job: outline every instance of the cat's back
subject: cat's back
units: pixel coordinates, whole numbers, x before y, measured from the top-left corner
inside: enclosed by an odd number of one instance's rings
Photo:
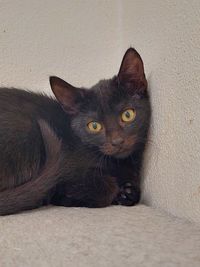
[[[0,88],[0,140],[1,138],[1,133],[5,130],[13,133],[20,128],[20,132],[24,134],[27,130],[32,132],[32,126],[35,130],[35,125],[39,123],[37,122],[42,119],[49,125],[51,126],[60,139],[61,138],[67,139],[70,133],[69,126],[70,120],[63,110],[59,103],[54,99],[42,93],[36,93],[20,89],[12,88]]]
[[[31,179],[38,171],[43,164],[45,159],[45,154],[43,140],[39,126],[38,120],[43,119],[49,124],[53,124],[54,120],[56,122],[55,115],[57,111],[62,116],[59,105],[56,101],[47,96],[38,94],[23,90],[12,88],[0,88],[0,167],[0,191],[19,185]]]
[[[43,119],[48,123],[57,125],[59,122],[60,127],[60,121],[66,119],[63,111],[61,107],[58,102],[54,99],[42,93],[36,93],[20,89],[12,88],[0,88],[0,124],[8,115],[8,119],[14,120],[17,119],[29,118],[31,120],[36,120]]]
[[[23,110],[25,111],[25,113],[28,108],[38,108],[48,106],[54,106],[56,105],[56,101],[49,97],[43,94],[40,94],[29,91],[21,90],[23,89],[9,88],[0,88],[0,109],[1,111],[14,110],[18,109],[19,110]]]

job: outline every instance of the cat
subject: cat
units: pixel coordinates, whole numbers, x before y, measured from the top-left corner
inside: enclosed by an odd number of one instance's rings
[[[137,204],[140,199],[140,174],[145,146],[147,140],[151,114],[150,100],[144,70],[143,62],[138,52],[133,48],[129,48],[124,55],[118,74],[111,79],[99,81],[96,85],[88,89],[75,87],[55,76],[50,76],[50,85],[56,99],[45,95],[14,88],[0,88],[0,215],[6,215],[15,213],[49,204],[65,206],[71,206],[97,208],[108,206],[112,204],[131,206]]]

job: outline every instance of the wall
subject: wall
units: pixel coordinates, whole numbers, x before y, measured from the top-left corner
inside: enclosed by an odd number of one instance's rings
[[[0,0],[0,81],[1,85],[27,87],[33,90],[50,92],[48,80],[49,75],[58,75],[77,85],[83,85],[87,86],[91,85],[103,77],[109,77],[114,74],[119,64],[120,59],[119,50],[119,41],[118,39],[120,24],[118,20],[119,15],[117,2],[113,1],[92,1],[72,0],[68,1],[64,0],[14,0]]]
[[[125,50],[132,44],[140,52],[144,60],[146,72],[148,76],[153,108],[153,118],[150,138],[145,161],[143,202],[166,210],[175,215],[200,222],[200,110],[199,106],[200,96],[200,1],[193,1],[179,0],[175,1],[143,0],[137,1],[117,0],[109,1],[77,0],[73,1],[37,0],[32,1],[20,0],[0,0],[0,85],[5,86],[15,86],[50,93],[48,75],[57,75],[76,85],[90,86],[101,78],[107,78],[117,73],[121,59]]]
[[[187,1],[183,0],[169,1],[158,1],[154,0],[148,1],[123,1],[122,20],[123,48],[125,49],[128,44],[132,44],[139,49],[144,59],[149,80],[150,90],[152,99],[153,113],[153,119],[148,152],[146,156],[144,190],[143,201],[148,204],[164,209],[177,216],[200,222],[200,1]]]

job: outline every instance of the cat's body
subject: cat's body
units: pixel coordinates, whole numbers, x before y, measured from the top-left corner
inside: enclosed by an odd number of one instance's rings
[[[16,89],[0,88],[0,215],[13,213],[50,203],[58,205],[71,206],[102,207],[115,203],[115,204],[132,205],[139,201],[140,191],[140,169],[149,126],[150,114],[150,106],[148,94],[146,90],[146,80],[134,80],[134,92],[131,88],[129,79],[127,84],[122,86],[124,76],[122,62],[120,73],[112,79],[101,81],[89,90],[75,88],[58,78],[52,76],[50,83],[58,101],[46,96]],[[136,112],[134,123],[121,121],[119,115],[127,110],[131,113]],[[136,56],[142,62],[140,57],[134,49],[128,49],[132,56]],[[91,133],[88,126],[92,121],[94,128]],[[101,127],[98,133],[96,130],[97,126]],[[125,86],[128,92],[123,91]]]

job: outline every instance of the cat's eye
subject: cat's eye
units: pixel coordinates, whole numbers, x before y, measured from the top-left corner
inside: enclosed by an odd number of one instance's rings
[[[124,111],[121,115],[121,120],[124,122],[131,122],[135,119],[136,115],[136,111],[133,109],[128,109]]]
[[[102,126],[99,122],[93,121],[92,121],[88,123],[87,126],[91,132],[97,133],[101,131],[102,127]]]

